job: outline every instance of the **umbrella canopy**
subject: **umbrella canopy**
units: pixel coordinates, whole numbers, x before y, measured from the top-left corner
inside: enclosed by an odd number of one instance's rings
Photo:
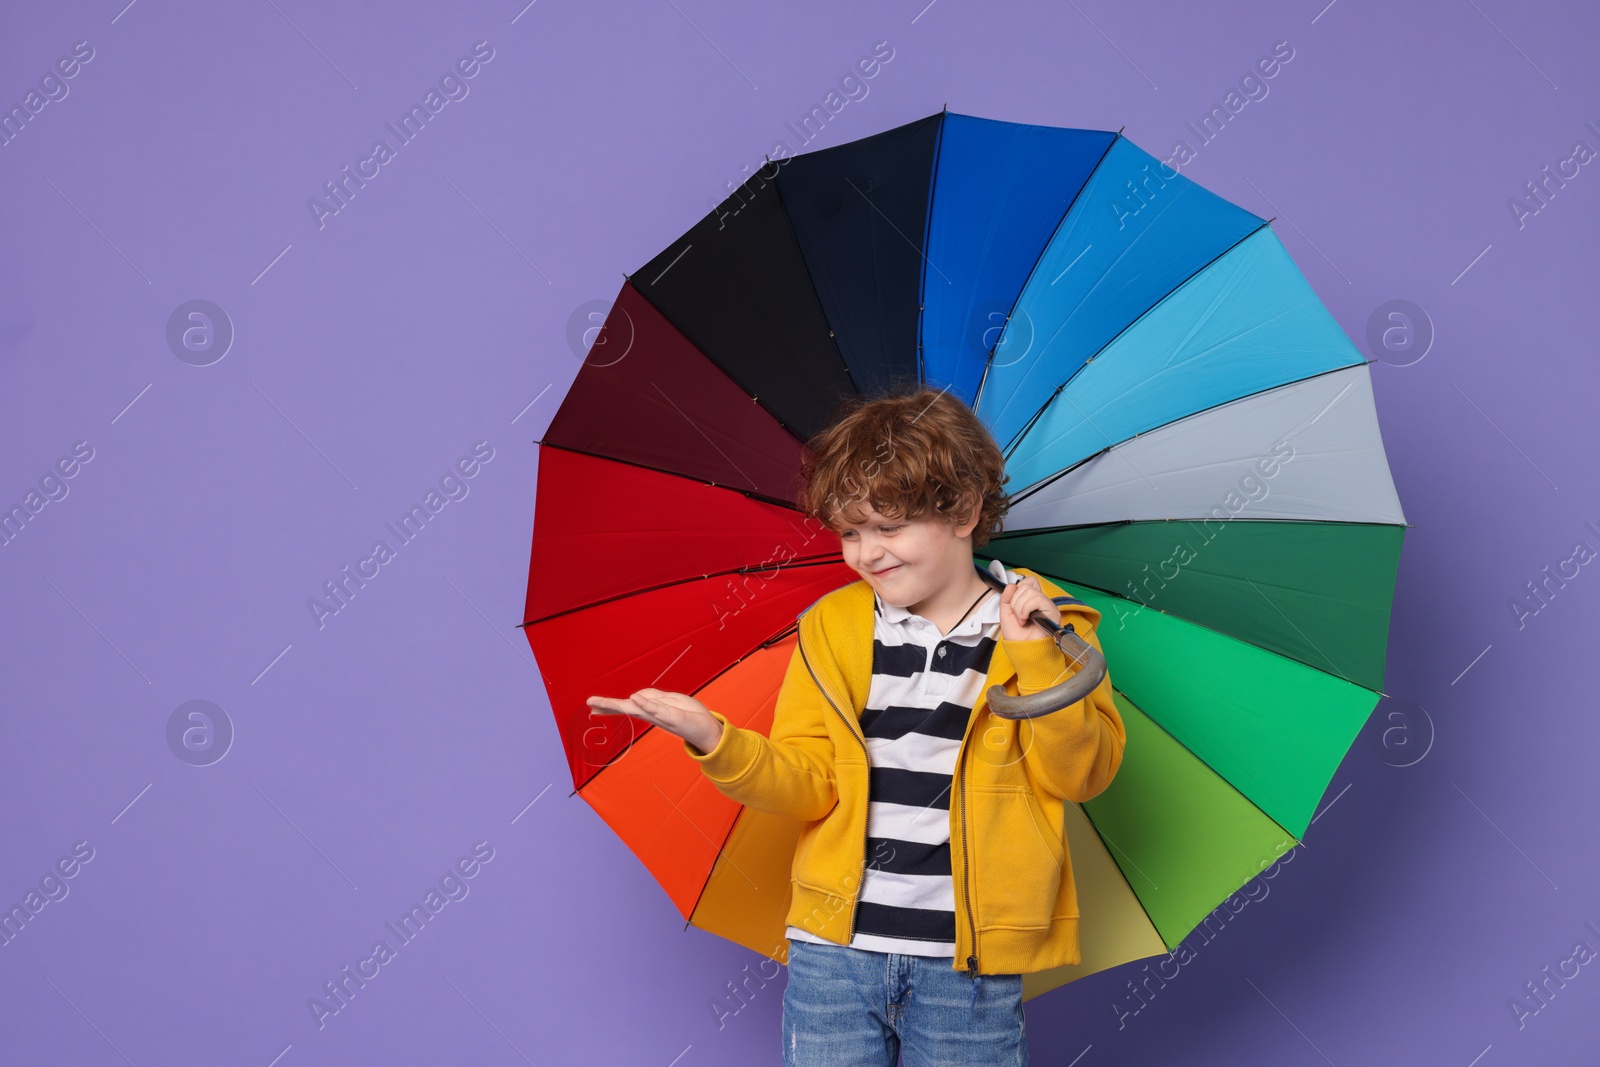
[[[784,962],[790,860],[802,824],[738,805],[719,794],[672,736],[624,715],[590,719],[586,697],[655,687],[691,693],[738,724],[767,734],[801,611],[858,575],[842,562],[839,540],[797,507],[804,445],[844,397],[928,383],[971,405],[1005,451],[1012,503],[1003,532],[981,551],[1046,575],[1103,613],[1097,629],[1128,735],[1123,766],[1107,791],[1070,811],[1067,839],[1082,911],[1080,964],[1025,976],[1025,998],[1110,966],[1172,950],[1224,899],[1300,840],[1339,763],[1381,695],[1390,606],[1405,523],[1382,446],[1366,362],[1311,289],[1266,221],[1182,177],[1117,133],[1006,123],[945,112],[848,144],[773,162],[627,280],[542,443],[524,628],[540,667],[576,790],[652,872],[687,921]]]

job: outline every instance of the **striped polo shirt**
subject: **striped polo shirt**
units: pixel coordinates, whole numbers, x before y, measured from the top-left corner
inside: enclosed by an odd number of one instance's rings
[[[849,947],[881,952],[954,958],[956,918],[950,855],[950,793],[957,756],[971,711],[981,694],[999,633],[1000,594],[991,589],[947,635],[922,616],[875,598],[872,680],[860,721],[870,764],[865,874],[859,896],[855,933]],[[987,569],[1009,585],[1021,579],[995,559]],[[794,940],[825,943],[824,939],[791,924],[785,932]]]

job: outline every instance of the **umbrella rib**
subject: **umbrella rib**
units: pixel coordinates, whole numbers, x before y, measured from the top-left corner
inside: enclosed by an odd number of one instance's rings
[[[1196,754],[1185,744],[1163,726],[1136,702],[1131,699],[1125,692],[1113,686],[1113,691],[1118,694],[1131,705],[1137,709],[1149,719],[1151,723],[1183,748],[1187,752],[1236,792],[1248,803],[1287,835],[1289,839],[1297,844],[1302,844],[1296,836],[1285,829],[1269,814],[1263,810],[1224,776],[1219,773]],[[1073,802],[1078,807],[1093,830],[1103,843],[1110,845],[1126,857],[1126,853],[1112,842],[1085,807],[1083,803]],[[1165,938],[1162,934],[1159,926],[1150,914],[1143,900],[1138,893],[1134,892],[1130,883],[1129,890],[1145,915],[1150,927],[1165,944]],[[1205,920],[1203,916],[1200,921],[1190,928],[1179,940],[1179,944]],[[1154,881],[1140,869],[1140,873],[1155,886]],[[1207,915],[1211,914],[1221,902],[1208,910]],[[1229,895],[1237,891],[1236,887]],[[1117,871],[1121,873],[1120,864]],[[1133,863],[1130,856],[1128,862]],[[1167,953],[1171,956],[1171,948]],[[1123,875],[1125,883],[1127,877]],[[1137,864],[1133,864],[1137,870]]]
[[[741,805],[741,810],[730,825],[722,844],[718,848],[719,857],[723,855],[731,836],[748,809]],[[685,929],[692,923],[692,918],[698,908],[706,887],[709,883],[710,876],[702,884],[694,905],[690,911],[690,918],[686,920]],[[786,635],[788,631],[786,630],[772,640],[774,641]],[[765,643],[762,647],[766,647]]]
[[[810,263],[800,243],[793,219],[788,211],[783,191],[783,183],[775,178],[772,184],[777,198],[778,206],[787,228],[800,265],[804,269],[812,297],[823,325],[826,329],[828,340],[851,387],[859,395],[862,391],[860,384],[856,382],[849,360],[845,358],[822,301]],[[804,443],[804,437],[791,429],[791,434]]]
[[[934,207],[945,133],[948,120],[947,106],[939,115],[929,181],[929,188],[924,220],[923,249],[929,248],[934,215]],[[927,384],[923,339],[927,301],[927,272],[924,268],[919,279],[918,296],[916,355],[918,385],[923,386]],[[924,256],[924,266],[931,266],[931,260]],[[952,284],[946,276],[947,285]]]
[[[1131,699],[1126,692],[1114,687],[1114,691],[1120,693],[1135,707],[1139,709],[1150,721],[1154,725],[1179,745],[1192,757],[1209,771],[1235,791],[1242,798],[1288,837],[1295,842],[1297,846],[1310,847],[1300,836],[1290,831],[1277,819],[1247,794],[1239,785],[1204,758],[1186,741],[1149,711]],[[1234,640],[1243,640],[1221,631],[1212,630],[1220,636]],[[1325,783],[1317,799],[1320,803],[1321,796],[1326,793],[1328,787]],[[1213,629],[1191,620],[1183,620],[1206,629]],[[1306,664],[1308,669],[1317,670],[1321,673],[1319,668]],[[1387,694],[1374,693],[1375,696],[1387,696]],[[1155,609],[1163,612],[1163,614],[1168,614],[1162,609]],[[1090,585],[1089,588],[1097,588]],[[1364,690],[1370,693],[1374,691]],[[1077,583],[1086,585],[1088,583]],[[1181,619],[1181,616],[1174,616]],[[1293,657],[1283,657],[1291,659]],[[1260,647],[1252,645],[1251,647]],[[1293,662],[1302,662],[1297,660]]]
[[[1058,220],[1049,237],[1044,243],[1018,291],[994,345],[990,347],[972,404],[975,412],[979,406],[996,351],[1005,333],[1004,326],[1009,324],[1017,309],[1023,296],[1058,234],[1085,191],[1093,181],[1094,176],[1122,135],[1120,129],[1107,145],[1100,158],[1089,172]]]
[[[798,623],[790,622],[770,637],[762,640],[697,686],[692,695],[702,692],[716,681],[757,652],[773,646],[798,630]],[[657,727],[647,722],[644,728],[631,736],[627,745],[594,770],[580,786],[569,792],[568,796],[579,794],[602,773],[614,766],[630,751],[634,743]],[[637,721],[629,715],[630,728]]]
[[[1147,873],[1142,870],[1132,858],[1105,833],[1097,825],[1096,830],[1103,840],[1127,860],[1130,865],[1148,881],[1153,889],[1159,891],[1159,886]]]
[[[1085,457],[1025,488],[1011,495],[1010,499],[1012,504],[1018,503],[1097,457],[1111,450],[1116,445],[1109,445],[1097,452]]]
[[[519,623],[518,629],[545,623],[569,614],[594,608],[623,599],[658,591],[687,583],[735,574],[764,572],[767,568],[763,565],[754,564],[693,575],[619,593]],[[831,555],[799,558],[783,562],[780,567],[794,568],[819,566],[842,562],[842,558],[836,553]]]
[[[1065,400],[1103,437],[1110,441],[1110,437],[1069,395],[1062,393],[1061,398]],[[1125,452],[1117,453],[1126,462],[1154,489],[1159,492],[1160,488],[1140,469]],[[1114,442],[1104,450],[1110,452],[1115,452]]]
[[[723,483],[708,480],[700,476],[688,474],[682,471],[658,466],[628,458],[546,441],[536,438],[533,442],[541,448],[551,448],[620,464],[688,480],[701,485],[739,493],[749,498],[765,503],[795,511],[801,510],[793,500],[775,497],[756,491],[743,489]]]
[[[656,782],[652,781],[652,785],[684,820],[690,824],[702,838],[717,849],[718,858],[724,858],[726,854],[722,850],[697,824],[684,813],[682,809]],[[752,888],[759,892],[761,888],[728,856],[728,863],[745,878]]]
[[[1353,363],[1320,371],[1292,381],[1267,386],[1250,393],[1220,401],[1115,442],[1059,471],[1044,478],[1013,495],[1013,502],[1019,502],[1091,460],[1143,436],[1228,405],[1247,401],[1279,389],[1287,389],[1326,375],[1344,372],[1359,366],[1365,366],[1372,361],[1364,360],[1359,363]],[[1332,407],[1331,404],[1309,422],[1284,435],[1284,441],[1296,435],[1316,421]],[[1035,419],[1044,412],[1042,407]],[[1026,427],[1019,436],[1026,435]],[[1344,396],[1344,391],[1336,401]]]
[[[1293,308],[1283,310],[1267,319],[1254,323],[1247,328],[1197,351],[1190,353],[1178,366],[1180,367],[1204,356],[1228,344],[1236,342],[1242,338],[1258,330],[1263,329],[1292,312]],[[1171,361],[1183,344],[1193,337],[1205,320],[1204,318],[1192,327],[1190,331],[1164,362],[1161,368],[1153,374],[1135,381],[1114,396],[1109,397],[1100,405],[1101,409],[1111,406],[1127,397],[1136,390],[1143,387],[1156,378],[1168,372],[1171,368]],[[1122,442],[1113,442],[1107,434],[1073,401],[1064,384],[1051,399],[1052,402],[1056,400],[1066,400],[1087,421],[1113,446]],[[1306,379],[1293,379],[1289,382],[1280,382],[1268,385],[1248,395],[1254,395],[1292,384]],[[1181,420],[1173,419],[1167,422],[1158,424],[1136,432],[1134,437]],[[1205,318],[1209,318],[1211,313],[1222,301],[1222,294],[1212,301],[1212,306]],[[1093,362],[1092,358],[1079,371],[1086,370],[1089,364]],[[1189,412],[1179,418],[1186,418],[1195,413]],[[1051,441],[1040,447],[1047,447],[1055,442]],[[1048,409],[1048,402],[1039,414]],[[1078,375],[1076,373],[1070,381],[1075,381]],[[1230,399],[1242,399],[1242,397],[1235,397]],[[1352,366],[1355,364],[1348,364],[1344,366]],[[1335,369],[1345,369],[1341,367]]]
[[[1338,668],[1337,664],[1285,613],[1265,594],[1255,582],[1246,576],[1245,579],[1267,604],[1283,618],[1326,661],[1334,675],[1351,684],[1357,684]]]
[[[928,259],[925,253],[915,245],[907,235],[879,208],[866,195],[847,175],[844,180],[867,202],[902,239],[916,251],[922,259],[925,265],[931,268],[948,282],[949,278],[933,264]]]
[[[1005,448],[1007,459],[1015,451],[1029,430],[1059,393],[1066,389],[1086,367],[1130,329],[1165,303],[1177,292],[1204,271],[1269,224],[1263,221],[1180,281],[1088,356],[1051,394]]]
[[[1128,886],[1129,891],[1145,916],[1151,930],[1155,932],[1158,938],[1165,944],[1165,938],[1162,936],[1160,928],[1156,923],[1150,914],[1143,900],[1138,893],[1133,891],[1130,883]],[[1092,829],[1103,844],[1110,844],[1109,840],[1101,828],[1096,823],[1092,816],[1083,808],[1083,804],[1078,802],[1070,802],[1077,806]],[[1125,885],[1127,881],[1126,875],[1122,871],[1120,866],[1113,858],[1113,862],[1116,867],[1118,874],[1124,878]],[[1170,948],[1168,952],[1169,957],[1172,951]],[[1125,693],[1123,699],[1127,699]],[[1133,703],[1130,699],[1129,704]],[[1122,850],[1118,849],[1119,853]],[[1115,691],[1120,692],[1120,690]]]
[[[694,351],[738,388],[772,418],[784,432],[801,445],[807,443],[805,432],[787,423],[769,406],[761,402],[757,392],[733,370],[712,354],[708,346],[687,326],[676,321],[646,290],[635,285],[635,290],[642,299],[665,319],[689,344]],[[841,369],[854,386],[849,370],[831,335],[825,314],[818,303],[818,319],[828,337],[828,344],[839,359]],[[795,238],[792,226],[788,221],[786,212],[782,208],[782,198],[775,180],[771,183],[779,205],[779,214],[783,214],[792,242]],[[625,278],[632,282],[634,276],[624,274]],[[751,185],[753,178],[746,181],[745,186]],[[813,282],[812,295],[815,300],[815,290]],[[730,199],[741,194],[735,193],[730,195]],[[656,281],[665,275],[665,270]]]
[[[749,809],[741,805],[741,809],[729,827],[722,844],[718,848],[718,858],[722,857],[725,853],[726,846],[734,831]],[[697,893],[695,902],[690,911],[690,915],[685,924],[685,928],[692,924],[694,915],[698,910],[706,888],[711,880],[709,873]],[[713,864],[713,874],[715,869],[715,864]]]
[[[1165,946],[1165,939],[1158,924],[1154,920],[1150,914],[1143,900],[1138,893],[1133,891],[1132,885],[1127,883],[1127,879],[1119,864],[1113,858],[1113,863],[1116,867],[1117,873],[1123,877],[1125,884],[1128,884],[1129,891],[1145,916],[1147,922],[1150,928]],[[1103,844],[1111,844],[1109,839],[1095,822],[1093,818],[1086,812],[1083,812],[1085,819],[1089,824]],[[1170,957],[1173,951],[1170,947],[1166,953]],[[1083,804],[1076,804],[1081,809]],[[1184,939],[1180,938],[1180,944]],[[1195,928],[1193,926],[1189,932]],[[1188,937],[1187,932],[1184,937]],[[1143,959],[1149,957],[1139,957]],[[1196,927],[1200,924],[1196,923]],[[1118,849],[1119,853],[1122,850]],[[1132,862],[1130,858],[1129,862]]]
[[[677,405],[655,381],[652,385],[661,395],[720,455],[745,478],[752,488],[756,487],[754,480],[706,434],[704,430]]]
[[[1276,386],[1272,386],[1244,396],[1224,401],[1116,442],[1027,488],[1024,493],[1029,495],[1102,454],[1120,451],[1138,437],[1172,426],[1210,411],[1282,389],[1298,389],[1299,384],[1325,375],[1350,371],[1357,365],[1353,364],[1323,372]],[[1353,381],[1346,384],[1340,392],[1314,416],[1282,435],[1280,441],[1288,441],[1311,427],[1356,387]],[[1187,463],[1170,473],[1188,473],[1200,470],[1236,465],[1239,461],[1237,456],[1204,464]],[[1354,454],[1368,449],[1338,449],[1319,452],[1320,456]],[[1013,501],[1023,499],[1020,493]]]
[[[1084,580],[1075,580],[1070,584],[1094,590],[1129,604],[1136,605],[1140,610],[1149,609],[1201,628],[1229,640],[1238,641],[1251,647],[1300,665],[1308,669],[1339,680],[1379,697],[1391,696],[1380,689],[1372,689],[1335,671],[1329,671],[1298,657],[1261,646],[1197,619],[1140,601],[1117,591],[1106,589]],[[1309,523],[1305,520],[1289,519],[1265,519],[1233,520],[1229,521],[1268,522],[1291,522],[1303,524],[1354,526],[1393,526],[1397,524],[1375,523]],[[1087,524],[1082,527],[1063,527],[1058,529],[1086,529],[1101,525],[1118,525],[1131,524],[1128,520],[1113,523]],[[1134,520],[1149,523],[1169,520]],[[1177,520],[1185,522],[1192,526],[1192,520]],[[996,543],[1004,538],[996,537]]]

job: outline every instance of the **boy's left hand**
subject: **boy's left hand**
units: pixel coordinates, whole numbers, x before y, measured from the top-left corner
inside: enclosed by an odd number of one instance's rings
[[[1007,641],[1019,641],[1046,638],[1052,636],[1035,622],[1028,621],[1033,612],[1042,611],[1046,616],[1059,621],[1060,609],[1043,590],[1037,578],[1033,576],[1023,576],[1020,581],[1007,585],[1001,594],[1001,633]]]

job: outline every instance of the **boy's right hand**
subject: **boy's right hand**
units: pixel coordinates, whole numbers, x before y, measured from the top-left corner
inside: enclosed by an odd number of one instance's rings
[[[722,725],[699,700],[686,694],[647,688],[638,691],[626,698],[591,696],[587,701],[592,714],[627,714],[658,726],[683,739],[703,754],[710,752],[721,739]]]

